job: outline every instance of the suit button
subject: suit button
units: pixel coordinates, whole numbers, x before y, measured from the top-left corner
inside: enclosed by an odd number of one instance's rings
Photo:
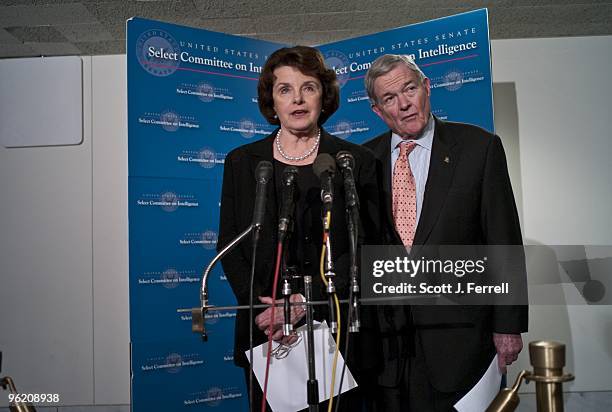
[[[304,266],[309,266],[311,265],[311,261],[309,260],[307,260],[304,262]]]
[[[304,237],[304,241],[307,243],[309,243],[311,241],[311,237],[307,235]]]

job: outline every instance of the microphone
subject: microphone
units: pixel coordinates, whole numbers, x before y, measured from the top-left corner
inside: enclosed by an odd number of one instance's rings
[[[292,230],[292,220],[294,213],[298,169],[294,166],[287,166],[284,170],[282,176],[282,196],[278,227],[278,236],[280,240],[284,240],[285,236]]]
[[[266,195],[266,187],[272,173],[272,163],[264,160],[259,162],[255,171],[255,179],[257,183],[255,201],[252,224],[258,231],[263,225],[265,211]]]
[[[350,266],[351,288],[349,306],[351,322],[349,328],[349,332],[358,332],[360,328],[360,310],[359,295],[360,289],[358,279],[357,252],[357,245],[359,213],[359,200],[356,188],[353,171],[355,163],[353,155],[347,151],[339,151],[336,156],[337,163],[342,173],[344,181],[345,202],[348,227],[350,235]]]
[[[335,174],[336,168],[336,164],[332,156],[326,153],[322,153],[318,155],[313,164],[313,168],[315,175],[321,180],[321,198],[325,211],[329,211],[331,208],[333,200],[333,184],[332,180]]]
[[[337,153],[336,158],[337,163],[342,173],[344,181],[345,201],[346,206],[352,208],[354,207],[359,208],[359,199],[357,193],[353,172],[355,162],[352,154],[347,151],[341,151]]]
[[[326,246],[325,251],[325,276],[327,279],[327,286],[326,288],[328,296],[329,314],[330,320],[329,325],[332,333],[336,333],[337,325],[333,300],[336,290],[334,281],[335,275],[332,259],[331,246],[330,220],[326,215],[331,211],[333,200],[333,178],[335,174],[336,164],[332,156],[326,153],[323,153],[318,155],[313,164],[314,173],[321,180],[321,199],[323,203],[323,213],[324,211],[323,221],[324,241]]]

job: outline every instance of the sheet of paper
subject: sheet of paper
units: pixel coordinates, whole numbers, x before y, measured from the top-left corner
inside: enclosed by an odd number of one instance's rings
[[[501,381],[502,375],[497,364],[498,358],[496,354],[487,370],[475,386],[461,399],[457,402],[454,406],[458,412],[476,412],[485,411],[500,390]]]
[[[274,412],[293,412],[308,407],[306,392],[306,385],[308,377],[308,367],[306,337],[306,326],[297,329],[299,340],[284,359],[272,356],[268,381],[267,400]],[[331,373],[335,348],[335,342],[332,338],[327,324],[315,322],[314,333],[315,365],[319,391],[319,402],[330,398]],[[263,389],[265,376],[267,342],[254,348],[253,361],[253,368],[254,374]],[[337,363],[334,396],[338,393],[344,360],[339,352]],[[343,393],[357,386],[355,381],[347,366],[342,389]],[[277,347],[279,343],[273,342],[273,349]],[[248,359],[248,350],[246,354]]]

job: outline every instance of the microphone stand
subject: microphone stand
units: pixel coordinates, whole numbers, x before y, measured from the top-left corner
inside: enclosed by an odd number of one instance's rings
[[[208,277],[213,268],[216,263],[231,251],[253,231],[255,225],[251,225],[241,233],[223,248],[211,261],[204,271],[202,278],[200,292],[200,308],[191,308],[192,316],[192,332],[201,334],[201,338],[205,343],[208,339],[208,336],[206,332],[205,323],[205,315],[210,307],[208,303]]]
[[[326,290],[328,294],[328,302],[330,311],[329,315],[330,321],[330,329],[331,333],[336,333],[338,328],[334,307],[334,296],[336,292],[334,281],[336,275],[334,270],[331,247],[330,224],[328,217],[328,213],[324,211],[323,225],[325,244],[325,270],[324,274],[327,280],[327,285]]]
[[[261,225],[252,224],[229,243],[213,258],[204,271],[202,278],[200,292],[200,308],[191,308],[192,318],[192,332],[201,334],[202,341],[207,342],[208,338],[205,326],[205,319],[206,313],[210,308],[208,301],[208,278],[210,273],[217,262],[230,252],[246,238],[249,234],[253,233],[253,256],[251,268],[250,297],[249,301],[250,333],[250,339],[252,340],[253,298],[253,281],[255,265],[255,258],[257,245],[261,228]],[[249,349],[249,396],[250,406],[249,410],[252,410],[253,398],[253,374],[252,367],[253,355],[252,342]]]
[[[316,371],[314,347],[313,305],[311,304],[312,300],[312,276],[308,275],[303,276],[304,281],[304,285],[306,304],[307,349],[308,369],[307,394],[308,408],[309,412],[318,412],[319,395],[318,386],[318,382],[316,378]]]
[[[358,210],[356,205],[352,206],[347,205],[347,212],[349,235],[350,259],[350,264],[349,273],[351,281],[351,291],[349,303],[350,316],[351,322],[349,326],[349,332],[359,332],[360,328],[360,311],[359,296],[360,290],[358,277],[359,271],[357,261],[358,221],[359,223]]]

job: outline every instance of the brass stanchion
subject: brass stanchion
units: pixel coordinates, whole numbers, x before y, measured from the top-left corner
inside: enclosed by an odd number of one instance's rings
[[[572,381],[575,377],[571,374],[563,374],[563,368],[565,364],[565,344],[551,341],[536,341],[529,344],[530,363],[534,367],[534,372],[524,371],[520,372],[512,388],[503,388],[489,406],[485,412],[510,412],[515,410],[519,403],[518,390],[523,379],[527,381],[534,381],[536,385],[536,403],[538,412],[563,412],[563,399],[562,382]]]
[[[36,410],[32,404],[28,402],[17,401],[13,401],[9,403],[9,412],[36,412]],[[0,379],[0,385],[4,390],[8,389],[11,394],[17,395],[18,393],[16,388],[14,382],[11,377],[7,376]]]

